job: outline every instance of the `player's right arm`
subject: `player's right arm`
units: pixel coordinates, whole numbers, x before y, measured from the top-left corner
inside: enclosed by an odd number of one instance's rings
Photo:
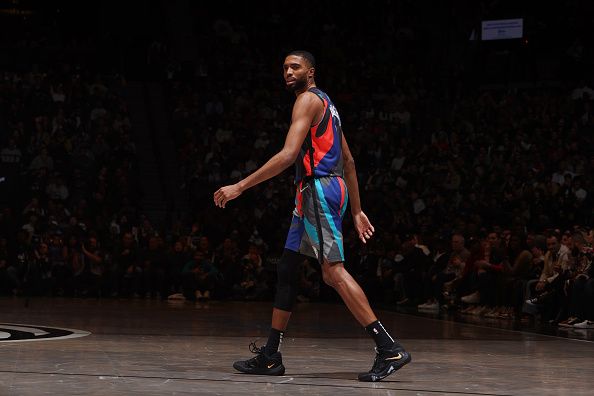
[[[214,199],[215,205],[224,208],[227,202],[237,197],[244,191],[256,185],[277,175],[294,163],[299,153],[300,149],[311,126],[320,113],[323,109],[323,105],[314,93],[306,92],[298,96],[294,105],[293,109],[291,125],[287,134],[283,148],[262,166],[244,179],[233,185],[226,186],[221,188],[214,193]]]

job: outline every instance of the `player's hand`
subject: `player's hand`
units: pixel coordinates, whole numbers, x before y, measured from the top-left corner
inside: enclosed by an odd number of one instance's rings
[[[366,215],[362,211],[357,214],[353,215],[353,219],[355,227],[357,234],[362,242],[365,243],[372,237],[375,230]]]
[[[215,205],[224,209],[227,202],[238,197],[242,193],[237,184],[233,184],[235,185],[230,185],[222,187],[214,193],[213,197]]]

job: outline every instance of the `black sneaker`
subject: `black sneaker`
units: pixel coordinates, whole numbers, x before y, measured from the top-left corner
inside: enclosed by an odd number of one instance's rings
[[[376,347],[376,355],[373,366],[369,372],[359,374],[358,379],[364,382],[374,382],[379,381],[398,370],[411,361],[411,355],[400,346],[395,346],[389,350],[381,350]]]
[[[282,356],[280,352],[276,352],[271,355],[267,355],[265,352],[265,347],[257,347],[255,343],[252,342],[249,347],[251,352],[256,354],[256,356],[248,360],[234,362],[233,367],[238,371],[249,374],[280,376],[284,374],[285,368],[282,362]]]

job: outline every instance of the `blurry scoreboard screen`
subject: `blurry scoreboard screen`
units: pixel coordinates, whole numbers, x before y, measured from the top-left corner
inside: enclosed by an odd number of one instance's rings
[[[483,41],[488,40],[517,39],[523,37],[523,18],[517,19],[510,19],[496,20],[482,21],[482,34],[481,38]]]

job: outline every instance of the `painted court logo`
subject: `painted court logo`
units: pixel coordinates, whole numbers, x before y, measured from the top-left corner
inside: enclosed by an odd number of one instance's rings
[[[43,341],[54,340],[61,340],[71,338],[83,337],[92,334],[89,332],[80,330],[61,328],[30,325],[7,323],[0,323],[0,343],[13,342]]]

